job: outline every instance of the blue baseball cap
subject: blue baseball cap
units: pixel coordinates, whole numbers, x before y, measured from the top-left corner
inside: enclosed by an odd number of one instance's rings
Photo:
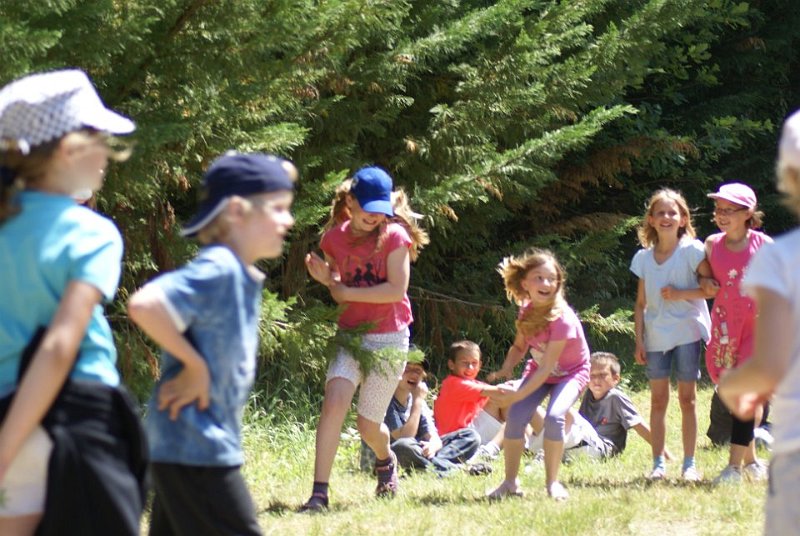
[[[196,215],[185,224],[181,232],[181,236],[192,236],[212,221],[225,207],[230,197],[235,195],[244,197],[257,194],[288,190],[292,192],[299,173],[292,162],[270,154],[254,153],[247,154],[231,152],[219,157],[210,165],[203,178],[203,197]]]
[[[378,213],[393,217],[394,213],[391,198],[393,184],[391,176],[381,168],[372,166],[362,168],[355,173],[352,183],[350,191],[357,199],[362,209],[367,212]]]

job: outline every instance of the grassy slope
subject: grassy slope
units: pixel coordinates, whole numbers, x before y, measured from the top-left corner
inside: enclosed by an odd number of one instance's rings
[[[312,428],[289,424],[267,426],[253,422],[245,431],[247,462],[244,471],[258,508],[260,522],[266,534],[375,534],[381,526],[398,533],[458,534],[500,530],[509,534],[713,534],[717,536],[761,533],[765,484],[745,484],[739,487],[714,488],[708,482],[726,465],[727,449],[712,448],[705,434],[711,390],[705,387],[698,396],[700,431],[697,460],[707,480],[697,485],[685,485],[679,481],[680,462],[670,463],[667,482],[652,485],[643,478],[650,465],[650,447],[633,432],[629,437],[628,448],[622,457],[603,463],[580,461],[562,469],[562,479],[572,495],[568,502],[559,504],[549,500],[544,492],[544,469],[527,459],[532,468],[520,476],[528,495],[500,503],[486,503],[482,495],[501,481],[502,460],[495,462],[495,474],[478,478],[460,474],[443,480],[424,473],[402,479],[400,494],[393,502],[373,499],[374,479],[358,471],[358,439],[347,434],[341,444],[332,481],[332,510],[327,514],[314,516],[296,515],[293,510],[309,496],[312,477],[314,440]],[[680,411],[673,391],[668,418],[668,448],[680,454]],[[649,393],[645,390],[631,396],[643,415],[648,419]]]

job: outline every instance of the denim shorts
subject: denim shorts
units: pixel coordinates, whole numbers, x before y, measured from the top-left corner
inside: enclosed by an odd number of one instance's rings
[[[666,379],[670,378],[673,362],[676,369],[677,380],[681,382],[696,382],[700,377],[699,363],[702,352],[702,341],[698,340],[694,342],[677,346],[670,350],[663,352],[647,352],[646,376],[651,380]]]

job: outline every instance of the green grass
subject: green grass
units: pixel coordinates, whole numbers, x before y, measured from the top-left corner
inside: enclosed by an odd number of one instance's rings
[[[699,434],[697,460],[705,479],[701,484],[687,485],[680,481],[680,460],[669,463],[667,481],[651,484],[643,477],[652,464],[649,446],[634,432],[629,433],[628,448],[622,456],[606,462],[579,461],[562,468],[561,479],[572,495],[565,504],[549,500],[544,489],[544,469],[526,458],[532,469],[519,475],[527,496],[489,504],[482,496],[501,481],[503,460],[495,461],[494,474],[475,478],[462,473],[444,480],[423,472],[402,479],[400,492],[394,500],[378,500],[373,497],[374,478],[358,471],[358,436],[345,430],[331,481],[331,510],[323,515],[296,515],[295,510],[310,494],[313,467],[314,427],[294,423],[268,424],[251,420],[244,433],[247,458],[244,471],[259,513],[259,520],[265,534],[335,534],[422,533],[439,535],[499,532],[510,534],[661,534],[712,534],[716,536],[762,533],[765,485],[746,483],[736,487],[713,488],[709,482],[727,463],[727,448],[713,448],[704,434],[707,427],[711,388],[703,388],[698,395]],[[668,417],[668,448],[678,456],[682,453],[677,395],[673,390]],[[649,413],[649,391],[632,393],[634,402],[647,420]]]

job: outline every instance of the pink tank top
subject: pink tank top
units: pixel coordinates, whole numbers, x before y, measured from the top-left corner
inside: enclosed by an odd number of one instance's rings
[[[715,298],[711,312],[711,338],[706,349],[706,363],[709,374],[714,383],[718,382],[720,373],[724,370],[736,367],[751,357],[753,349],[753,336],[756,310],[753,300],[741,293],[740,284],[748,264],[753,255],[768,239],[767,235],[757,231],[749,230],[747,247],[737,252],[730,251],[725,244],[725,233],[713,234],[709,260],[713,276],[719,284],[720,288]]]

